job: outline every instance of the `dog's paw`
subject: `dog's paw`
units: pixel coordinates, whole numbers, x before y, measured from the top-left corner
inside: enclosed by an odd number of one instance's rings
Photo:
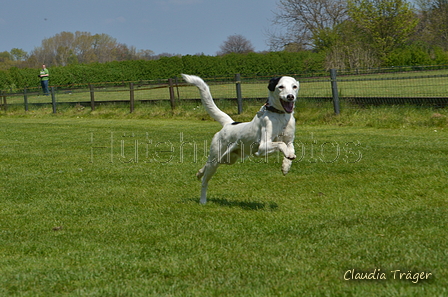
[[[284,175],[288,174],[290,167],[288,168],[283,168],[283,165],[282,167],[282,171],[283,175]]]
[[[296,155],[294,154],[293,154],[289,156],[285,156],[287,159],[292,160],[296,159]]]
[[[285,157],[283,160],[282,165],[282,171],[283,175],[286,175],[289,171],[291,167],[292,163],[292,160],[288,158]]]

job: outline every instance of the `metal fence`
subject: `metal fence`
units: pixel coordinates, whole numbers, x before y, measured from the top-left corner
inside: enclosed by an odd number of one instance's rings
[[[406,105],[425,106],[442,108],[448,106],[448,67],[436,66],[421,68],[385,68],[345,72],[341,71],[333,71],[332,77],[329,72],[324,72],[308,74],[287,74],[299,80],[300,84],[299,98],[311,102],[333,101],[337,113],[337,102],[343,102],[345,107],[356,108],[374,105]],[[98,104],[124,104],[129,105],[130,113],[134,110],[136,102],[149,104],[163,101],[169,102],[172,108],[184,103],[194,101],[200,101],[199,93],[195,87],[186,84],[179,78],[145,81],[123,82],[109,82],[81,85],[51,86],[51,96],[43,96],[41,89],[37,87],[16,91],[1,91],[1,108],[6,111],[9,106],[22,105],[26,111],[35,106],[51,104],[55,113],[58,105],[67,104],[89,107],[93,110]],[[238,102],[238,112],[242,111],[241,102],[258,104],[267,98],[267,84],[270,78],[277,75],[237,75],[223,77],[203,78],[209,85],[214,98],[218,100],[234,100]]]

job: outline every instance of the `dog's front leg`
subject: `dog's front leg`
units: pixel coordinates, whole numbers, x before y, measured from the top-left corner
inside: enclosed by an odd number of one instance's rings
[[[278,150],[278,148],[275,148],[272,144],[272,123],[269,121],[265,121],[263,126],[262,126],[260,130],[261,134],[259,136],[260,140],[259,141],[259,145],[258,150],[255,154],[256,157],[261,157],[266,156],[273,152]]]
[[[286,155],[283,159],[282,166],[282,171],[285,176],[289,171],[291,167],[292,163],[292,160],[296,158],[295,153],[294,146],[292,142],[291,142],[287,144],[288,154],[294,156],[293,158],[287,158]]]
[[[263,128],[262,126],[259,145],[258,150],[254,155],[258,157],[266,156],[277,151],[283,152],[284,157],[292,160],[295,159],[294,148],[292,143],[287,145],[284,141],[273,141],[274,138],[272,134],[272,124],[269,120]],[[278,135],[274,136],[277,137]]]
[[[266,156],[277,151],[279,151],[283,153],[285,157],[291,159],[291,160],[295,158],[295,155],[289,153],[288,149],[286,144],[282,142],[262,141],[260,141],[258,150],[255,154],[255,156],[260,157]]]

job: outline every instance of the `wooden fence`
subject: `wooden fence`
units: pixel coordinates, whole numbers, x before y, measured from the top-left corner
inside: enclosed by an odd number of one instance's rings
[[[301,84],[299,94],[300,100],[319,101],[333,101],[334,111],[337,115],[340,111],[339,101],[345,101],[345,106],[362,107],[372,105],[405,105],[428,106],[442,108],[448,106],[448,69],[428,71],[409,71],[386,73],[339,73],[335,70],[331,70],[327,75],[311,76],[303,76],[299,74],[292,74]],[[169,102],[172,109],[183,102],[200,101],[199,93],[195,87],[188,85],[179,78],[171,78],[152,81],[118,82],[109,82],[81,85],[51,86],[51,96],[44,96],[39,88],[28,88],[18,92],[8,92],[2,91],[0,103],[3,110],[7,110],[10,105],[23,105],[26,112],[30,106],[46,105],[51,104],[55,114],[59,105],[63,104],[88,106],[93,110],[100,104],[127,104],[131,113],[135,110],[135,102],[144,103]],[[267,83],[272,76],[249,76],[237,74],[227,77],[203,78],[210,86],[214,99],[227,100],[235,100],[238,104],[238,113],[243,112],[243,102],[249,100],[265,100],[267,96]]]

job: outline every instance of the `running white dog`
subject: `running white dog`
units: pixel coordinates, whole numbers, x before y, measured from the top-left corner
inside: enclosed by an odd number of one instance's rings
[[[214,102],[208,86],[200,77],[191,75],[182,74],[184,80],[197,86],[200,92],[202,102],[209,115],[221,124],[223,128],[215,134],[212,140],[209,157],[204,167],[198,171],[197,178],[202,180],[202,185],[200,203],[206,204],[208,183],[220,164],[234,164],[240,158],[245,158],[255,152],[256,157],[266,157],[270,154],[279,151],[283,153],[282,172],[286,175],[290,169],[292,162],[296,157],[293,144],[295,133],[295,120],[293,114],[294,106],[299,88],[299,83],[294,78],[285,76],[271,79],[268,86],[269,94],[267,102],[250,122],[241,123],[233,121],[231,117],[219,109]]]

